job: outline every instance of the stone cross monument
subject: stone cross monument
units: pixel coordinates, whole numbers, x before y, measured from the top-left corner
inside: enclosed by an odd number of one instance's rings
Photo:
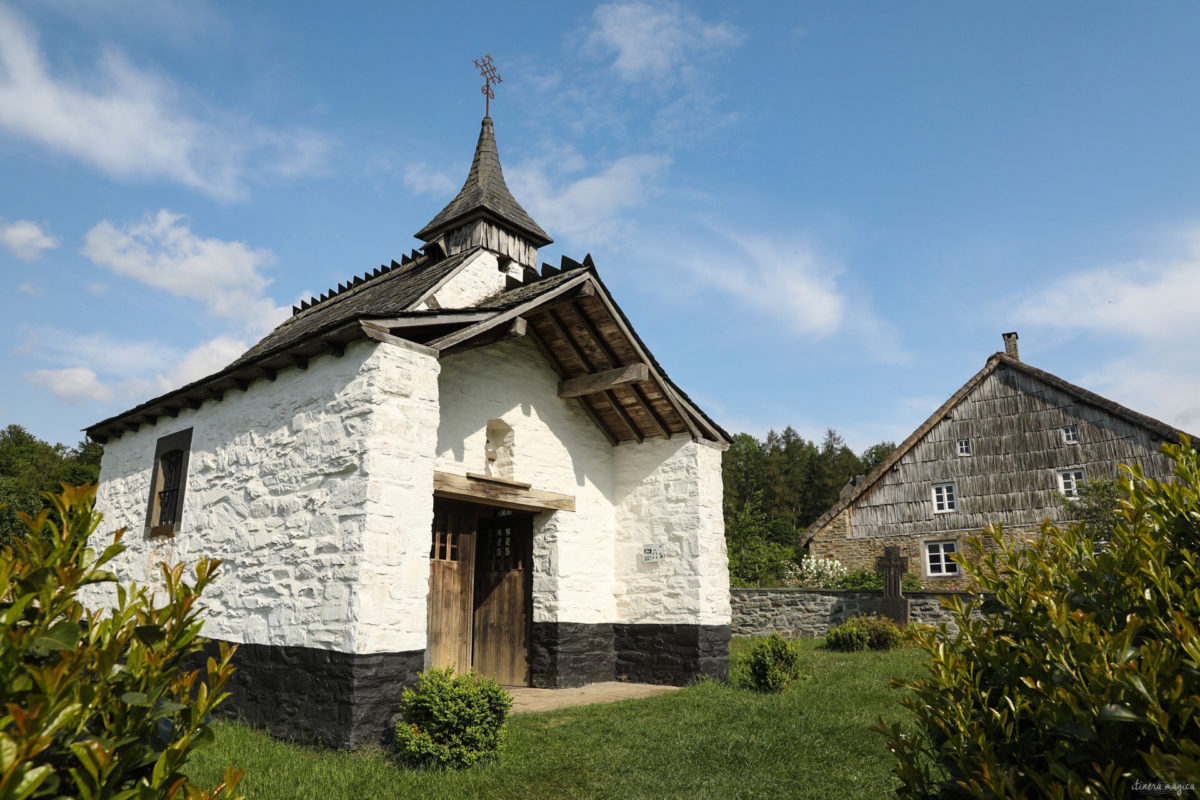
[[[906,625],[909,621],[909,599],[903,596],[902,587],[902,575],[907,572],[908,558],[902,555],[900,546],[886,546],[882,557],[878,558],[876,562],[877,571],[883,575],[883,595],[880,601],[880,615],[891,619],[899,625]]]

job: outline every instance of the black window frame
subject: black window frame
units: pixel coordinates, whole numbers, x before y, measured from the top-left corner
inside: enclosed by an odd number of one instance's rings
[[[180,530],[185,498],[193,428],[189,428],[157,439],[146,514],[145,534],[150,537],[173,535]],[[169,460],[176,457],[180,460],[177,466],[177,486],[173,488],[164,487]],[[162,499],[165,492],[174,492],[173,507],[163,522]]]

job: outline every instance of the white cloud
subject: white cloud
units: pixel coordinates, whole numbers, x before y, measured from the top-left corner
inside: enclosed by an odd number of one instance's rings
[[[58,247],[60,243],[56,238],[45,233],[36,223],[25,220],[20,220],[0,228],[0,243],[12,251],[17,258],[26,261],[34,261],[40,256],[42,251]]]
[[[612,66],[619,77],[628,82],[647,80],[654,82],[669,82],[682,71],[686,71],[694,60],[707,57],[739,45],[744,41],[744,35],[728,22],[710,23],[686,12],[676,3],[656,4],[632,2],[601,5],[594,12],[595,28],[588,38],[588,43],[615,56]]]
[[[26,375],[27,379],[48,390],[59,399],[73,403],[79,403],[91,400],[103,403],[111,401],[113,397],[113,390],[99,380],[98,376],[93,370],[82,367],[71,367],[62,369],[42,369]]]
[[[248,349],[249,343],[238,338],[227,336],[220,336],[192,348],[174,363],[169,370],[157,374],[155,378],[160,392],[169,391],[205,377],[224,368]]]
[[[525,162],[512,169],[509,178],[513,193],[543,227],[556,235],[596,244],[614,239],[631,223],[626,215],[657,193],[659,180],[670,164],[670,158],[661,155],[641,154],[620,158],[595,174],[571,179],[558,173],[560,169],[581,167],[581,159],[558,162],[555,169],[547,160]]]
[[[37,297],[41,296],[41,291],[32,283],[28,281],[24,281],[17,286],[17,291],[28,295],[31,297]]]
[[[1181,254],[1161,260],[1146,260],[1082,271],[1035,289],[1016,301],[1016,320],[1033,328],[1088,337],[1074,346],[1083,353],[1078,362],[1089,365],[1077,383],[1130,407],[1191,431],[1200,430],[1200,350],[1193,343],[1200,340],[1200,314],[1196,313],[1195,302],[1200,296],[1200,235],[1185,236]]]
[[[36,32],[14,13],[0,6],[0,128],[122,179],[168,179],[224,199],[242,196],[253,163],[255,173],[288,177],[314,170],[324,156],[325,141],[315,134],[273,131],[244,120],[210,112],[206,120],[196,112],[196,100],[181,101],[178,90],[168,79],[134,66],[118,49],[104,48],[89,80],[72,82],[52,74],[39,45]]]
[[[24,377],[62,399],[72,402],[96,401],[104,404],[117,400],[127,403],[138,403],[180,387],[223,369],[249,347],[249,342],[227,335],[218,336],[183,352],[174,347],[153,341],[137,341],[116,339],[103,333],[91,333],[85,336],[57,329],[44,329],[31,335],[17,352],[35,355],[58,366],[31,372]]]
[[[155,215],[146,217],[140,222],[120,228],[105,219],[86,234],[83,254],[97,264],[177,296],[200,300],[212,315],[241,323],[248,332],[264,332],[285,319],[289,310],[277,306],[264,294],[270,282],[259,270],[275,262],[275,255],[269,249],[253,249],[240,242],[199,237],[191,231],[184,216],[162,209]]]
[[[437,171],[424,162],[418,162],[407,166],[404,173],[403,182],[410,189],[419,194],[427,194],[435,196],[446,196],[452,194],[458,188],[458,184],[444,172]]]

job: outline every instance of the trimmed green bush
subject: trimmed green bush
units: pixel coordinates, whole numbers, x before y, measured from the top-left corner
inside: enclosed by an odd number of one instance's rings
[[[835,651],[852,652],[867,650],[870,633],[862,626],[852,620],[848,621],[827,631],[825,641],[828,648]]]
[[[764,692],[779,692],[784,690],[790,682],[802,676],[803,672],[803,664],[801,652],[798,643],[788,640],[777,634],[772,634],[755,644],[746,658],[744,674],[745,687]]]
[[[996,598],[990,615],[971,618],[971,605],[956,597],[949,601],[959,632],[951,636],[946,630],[917,633],[917,640],[930,656],[929,677],[901,685],[910,690],[901,701],[916,721],[875,726],[898,759],[899,796],[948,798],[1071,797],[1131,797],[1143,786],[1200,783],[1200,486],[1200,456],[1187,439],[1162,449],[1174,460],[1175,483],[1146,479],[1138,467],[1127,470],[1118,519],[1102,552],[1086,528],[1059,529],[1046,523],[1042,540],[1026,548],[1005,542],[999,529],[988,530],[999,551],[984,555],[979,538],[970,543],[981,559],[961,561],[965,571]]]
[[[506,720],[513,698],[494,681],[473,671],[455,675],[453,668],[439,669],[433,668],[419,676],[415,686],[405,690],[402,697],[402,720],[395,725],[395,742],[401,760],[412,766],[459,769],[497,757],[503,742]]]
[[[232,648],[222,646],[220,660],[209,658],[205,672],[184,669],[185,660],[202,652],[198,601],[204,588],[213,580],[219,562],[201,558],[196,565],[194,586],[183,582],[183,564],[163,568],[167,603],[157,608],[145,587],[121,585],[102,567],[123,551],[121,528],[99,556],[85,545],[102,518],[92,510],[96,486],[86,485],[44,495],[52,506],[33,517],[19,513],[29,532],[0,550],[0,618],[3,622],[0,657],[0,794],[4,800],[70,797],[151,800],[231,798],[242,773],[226,770],[224,780],[209,792],[194,785],[184,773],[189,754],[215,740],[209,724],[210,711],[227,696],[220,690],[232,672]],[[76,596],[84,586],[116,583],[117,605],[102,612],[86,609]]]
[[[889,650],[900,645],[904,637],[900,628],[891,620],[876,616],[857,616],[849,619],[841,625],[829,630],[826,635],[826,646],[834,650],[851,652],[869,649],[874,650]]]

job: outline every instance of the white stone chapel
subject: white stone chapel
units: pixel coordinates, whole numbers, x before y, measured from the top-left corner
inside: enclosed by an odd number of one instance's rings
[[[350,744],[378,740],[406,685],[428,666],[472,667],[510,686],[564,687],[608,679],[680,684],[706,675],[727,676],[730,606],[722,511],[721,456],[729,437],[668,378],[602,282],[591,258],[538,268],[538,250],[553,241],[511,196],[501,171],[491,117],[484,118],[468,178],[459,194],[418,233],[421,250],[347,282],[294,309],[293,316],[221,371],[91,426],[87,434],[104,445],[98,504],[107,530],[126,525],[129,549],[115,566],[121,579],[155,584],[159,561],[193,563],[201,554],[222,559],[221,575],[205,596],[205,635],[240,645],[231,708],[287,738]]]

